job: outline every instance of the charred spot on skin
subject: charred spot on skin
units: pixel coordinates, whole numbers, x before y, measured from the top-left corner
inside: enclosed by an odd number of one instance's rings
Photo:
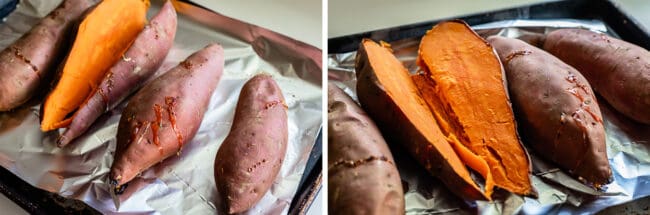
[[[23,55],[21,49],[15,46],[11,46],[11,48],[14,52],[15,57],[21,60],[30,66],[33,71],[36,72],[40,80],[40,74],[38,73],[39,71],[37,66],[33,65],[29,59]]]
[[[264,109],[267,110],[274,107],[275,106],[279,104],[283,104],[281,105],[286,109],[288,109],[288,106],[283,102],[285,101],[274,101],[270,102],[266,104],[265,105]]]
[[[528,55],[532,53],[532,51],[526,50],[519,50],[521,51],[516,51],[508,55],[505,59],[505,63],[509,63],[512,59],[519,56],[523,56]]]
[[[102,98],[103,103],[104,101],[105,106],[109,107],[108,106],[108,98],[105,93],[103,88],[100,88],[98,91],[98,92]]]
[[[167,110],[169,117],[169,119],[172,129],[176,134],[179,148],[181,148],[184,142],[183,137],[181,133],[177,127],[176,118],[175,108],[177,103],[177,98],[175,97],[171,97],[167,96],[169,97],[165,97],[165,103],[167,106]]]
[[[57,19],[59,15],[59,11],[58,10],[54,10],[51,14],[51,18],[53,19]]]
[[[156,120],[155,122],[151,122],[152,126],[152,132],[153,140],[155,145],[158,146],[160,153],[162,153],[162,148],[160,142],[158,133],[160,128],[162,128],[162,109],[160,105],[156,104],[154,104],[154,110],[156,118]]]
[[[114,186],[113,192],[117,195],[119,195],[123,194],[125,190],[128,186],[128,183],[126,183],[122,185],[118,185],[118,181],[117,180],[121,179],[121,176],[119,176],[115,179],[110,179],[109,182],[110,185]]]
[[[186,60],[183,61],[179,64],[184,68],[190,70],[188,69],[192,69],[193,65],[193,64]]]
[[[125,189],[128,187],[128,183],[124,183],[126,184],[116,186],[114,189],[114,191],[116,195],[120,195],[124,193]]]
[[[364,159],[354,160],[340,160],[333,164],[329,169],[333,169],[338,167],[341,166],[349,168],[355,168],[359,166],[367,164],[371,162],[376,161],[385,162],[394,165],[392,161],[388,160],[388,158],[384,156],[370,156]],[[432,166],[428,165],[430,169],[430,167]]]
[[[62,136],[64,135],[59,135],[56,141],[57,148],[58,147],[60,148],[63,147],[63,143],[66,137]]]

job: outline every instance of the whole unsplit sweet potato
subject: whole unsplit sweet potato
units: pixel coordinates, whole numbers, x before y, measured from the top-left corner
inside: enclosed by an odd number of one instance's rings
[[[330,214],[404,214],[404,195],[399,173],[392,155],[384,139],[375,124],[357,104],[344,92],[335,85],[330,83],[328,87],[328,184],[328,206]]]
[[[193,54],[174,68],[145,86],[133,96],[121,116],[118,128],[116,153],[109,176],[110,183],[115,186],[115,193],[121,193],[125,188],[127,183],[141,172],[170,156],[179,153],[185,144],[192,140],[198,129],[210,100],[212,93],[216,87],[222,75],[224,63],[223,48],[217,44],[211,44]]]
[[[520,195],[535,195],[535,191],[531,184],[530,176],[531,166],[529,157],[518,136],[514,115],[505,83],[504,71],[497,55],[491,46],[461,20],[440,22],[426,33],[420,44],[417,63],[424,72],[413,77],[415,84],[434,114],[443,133],[451,140],[459,140],[460,145],[451,142],[465,163],[485,177],[486,195],[490,196],[493,185]]]
[[[543,157],[556,163],[572,174],[598,187],[609,182],[611,177],[611,172],[606,151],[605,134],[601,113],[595,96],[588,82],[578,71],[547,52],[516,39],[495,36],[488,39],[498,52],[506,71],[509,90],[522,134],[525,140]]]
[[[214,164],[214,175],[219,197],[217,205],[227,213],[231,214],[246,211],[256,204],[270,188],[279,172],[287,150],[288,132],[288,126],[287,107],[281,90],[271,76],[262,74],[252,78],[242,87],[230,132],[220,147],[216,156]]]
[[[85,11],[96,3],[94,0],[65,0],[60,5],[44,18],[28,32],[0,53],[0,111],[7,111],[17,107],[27,101],[40,89],[44,89],[47,85],[45,82],[52,77],[57,68],[58,63],[62,60],[69,48],[68,42],[68,38],[72,33],[72,27],[80,18]]]
[[[465,165],[437,124],[433,114],[422,97],[418,89],[410,77],[409,73],[399,60],[392,54],[389,48],[383,47],[369,39],[363,39],[357,52],[355,68],[357,77],[357,89],[358,97],[362,107],[375,122],[388,142],[401,145],[410,152],[412,156],[418,160],[421,165],[433,175],[438,177],[445,185],[457,195],[467,200],[482,200],[489,199],[475,183]]]
[[[157,71],[172,46],[176,32],[177,20],[176,11],[169,0],[163,6],[158,13],[140,33],[121,59],[108,70],[103,80],[98,87],[73,115],[71,123],[57,141],[57,145],[61,147],[66,145],[82,134],[104,113],[108,110],[112,109],[121,102],[129,95],[139,89],[143,83]]]
[[[641,123],[650,124],[650,52],[636,45],[603,34],[581,29],[562,29],[548,33],[544,42],[543,49],[556,56],[563,61],[580,71],[598,93],[617,110],[632,119]]]
[[[48,95],[41,108],[42,115],[41,130],[46,131],[68,126],[71,121],[71,114],[90,97],[92,92],[98,87],[107,71],[119,60],[145,26],[146,20],[146,12],[149,7],[149,0],[104,0],[88,11],[79,26],[72,47],[61,68],[60,77],[54,88]]]

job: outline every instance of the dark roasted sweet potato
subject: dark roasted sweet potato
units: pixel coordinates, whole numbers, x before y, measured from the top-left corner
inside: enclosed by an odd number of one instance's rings
[[[328,204],[329,214],[404,214],[405,210],[404,203],[404,195],[400,177],[391,153],[384,139],[375,124],[357,104],[346,94],[334,84],[329,84],[328,89]]]
[[[170,156],[180,153],[183,145],[191,141],[198,129],[210,100],[211,96],[221,77],[224,64],[223,48],[217,44],[211,44],[193,54],[174,68],[145,86],[133,96],[121,116],[118,128],[116,153],[109,176],[110,182],[115,188],[115,193],[121,193],[129,182],[141,172]]]
[[[72,33],[72,27],[81,17],[84,11],[91,7],[97,1],[91,0],[65,0],[53,11],[49,15],[45,17],[27,33],[0,53],[0,111],[5,111],[13,109],[29,100],[39,89],[43,89],[47,86],[44,82],[52,76],[60,62],[66,54],[68,49],[68,38]]]
[[[598,187],[609,182],[612,175],[606,152],[605,135],[601,113],[595,96],[587,80],[575,69],[548,53],[519,40],[501,37],[491,37],[487,40],[495,47],[506,70],[509,90],[522,134],[525,141],[535,149],[539,155],[558,164],[570,173]]]
[[[425,72],[416,76],[415,84],[431,108],[443,133],[450,139],[459,141],[463,145],[454,147],[465,163],[483,175],[486,180],[486,195],[490,195],[492,184],[519,195],[535,195],[530,179],[531,166],[529,158],[518,137],[515,120],[506,89],[504,73],[498,57],[491,46],[462,21],[449,21],[436,24],[421,40],[417,62]]]
[[[244,85],[240,94],[231,130],[219,149],[215,159],[214,170],[214,175],[219,197],[218,206],[229,214],[238,213],[248,210],[258,202],[270,188],[279,172],[286,153],[288,137],[288,124],[287,107],[281,90],[270,76],[261,74],[252,78]]]
[[[544,42],[543,48],[547,51],[578,70],[589,82],[596,92],[603,96],[603,98],[617,110],[632,119],[641,123],[650,124],[650,52],[636,45],[603,34],[581,29],[561,29],[549,33]]]
[[[470,176],[469,172],[438,126],[434,117],[427,104],[422,98],[418,89],[411,79],[409,73],[399,60],[397,60],[390,50],[368,39],[364,39],[361,43],[356,57],[357,91],[361,105],[377,124],[384,136],[389,142],[401,145],[407,149],[413,157],[433,175],[437,176],[451,190],[457,195],[469,200],[480,200],[489,199],[482,192]]]

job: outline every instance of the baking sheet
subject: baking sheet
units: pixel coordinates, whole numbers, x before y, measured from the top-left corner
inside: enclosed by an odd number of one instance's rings
[[[203,14],[198,12],[189,17],[179,11],[178,26],[174,46],[156,75],[160,75],[197,50],[212,42],[219,42],[224,47],[226,63],[223,76],[211,99],[208,110],[196,135],[190,143],[186,144],[180,156],[173,156],[145,171],[130,183],[125,194],[121,195],[118,209],[111,198],[106,180],[115,150],[117,126],[124,103],[100,118],[88,132],[66,148],[60,149],[54,145],[58,132],[42,133],[39,129],[38,115],[40,102],[37,98],[24,107],[7,113],[0,113],[0,164],[23,180],[39,188],[83,201],[100,212],[108,214],[122,213],[173,214],[215,214],[216,189],[213,177],[213,162],[218,148],[229,131],[241,87],[250,78],[259,73],[267,73],[272,75],[282,90],[288,106],[289,126],[289,143],[283,165],[270,190],[248,214],[272,214],[287,213],[291,200],[295,194],[322,121],[320,57],[312,58],[319,50],[270,31],[215,14],[220,20],[228,20],[229,28],[216,29],[208,23],[198,23],[196,15]],[[56,6],[61,1],[24,0],[0,27],[0,49],[4,49]],[[147,17],[151,17],[160,9],[161,1],[153,1]],[[249,35],[231,31],[233,28],[245,29],[247,33],[263,32]],[[185,10],[198,9],[184,3]]]
[[[539,193],[538,199],[517,196],[501,190],[495,193],[496,199],[492,202],[483,201],[467,202],[453,195],[438,179],[433,177],[401,148],[393,146],[392,150],[405,187],[406,213],[412,214],[450,213],[509,214],[515,213],[532,214],[563,213],[567,214],[584,213],[595,213],[608,207],[642,198],[650,195],[650,126],[637,124],[618,113],[605,102],[603,98],[597,97],[603,115],[607,138],[607,152],[614,178],[614,182],[606,186],[606,190],[601,192],[584,185],[559,169],[553,164],[544,160],[529,148],[533,165],[532,183]],[[509,37],[515,37],[532,33],[546,33],[559,28],[582,28],[605,33],[618,37],[601,20],[548,19],[546,20],[506,20],[472,26],[481,36],[499,35]],[[328,55],[328,78],[335,81],[356,99],[356,80],[354,72],[355,52]],[[415,73],[419,68],[415,63],[420,37],[400,40],[390,43],[395,54],[411,72]]]

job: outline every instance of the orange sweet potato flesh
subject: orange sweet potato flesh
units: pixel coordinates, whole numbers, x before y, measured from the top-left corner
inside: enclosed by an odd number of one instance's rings
[[[99,85],[108,69],[116,62],[129,47],[138,34],[144,27],[146,20],[146,12],[149,6],[149,1],[143,0],[105,0],[98,4],[93,10],[89,12],[79,26],[75,40],[71,50],[65,61],[60,79],[53,91],[49,94],[43,106],[43,118],[41,124],[41,130],[46,131],[67,126],[70,122],[68,115],[79,107]]]
[[[441,127],[448,137],[457,138],[464,147],[458,145],[454,148],[469,150],[456,150],[464,155],[466,164],[476,170],[486,178],[487,193],[492,183],[511,192],[522,195],[535,195],[530,180],[530,160],[518,137],[514,116],[504,82],[503,68],[492,47],[472,30],[468,25],[461,21],[447,21],[434,26],[421,40],[417,63],[424,70],[424,74],[418,75],[416,83],[423,96],[435,114],[440,116],[438,122],[448,124]]]
[[[427,104],[422,98],[409,73],[399,60],[392,54],[390,50],[368,39],[364,39],[360,45],[356,60],[357,84],[357,90],[359,101],[368,114],[376,122],[382,133],[388,140],[387,142],[399,144],[406,148],[431,174],[437,176],[448,188],[461,197],[468,200],[481,200],[488,199],[471,178],[469,172],[443,134]]]

